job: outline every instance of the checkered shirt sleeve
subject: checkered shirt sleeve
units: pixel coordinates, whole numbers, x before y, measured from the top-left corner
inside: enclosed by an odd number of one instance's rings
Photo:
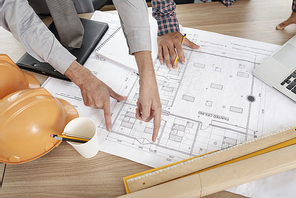
[[[152,0],[152,13],[153,17],[157,20],[158,26],[158,36],[173,32],[179,32],[179,24],[176,15],[175,11],[176,5],[174,1],[175,0]]]
[[[296,13],[296,0],[293,0],[292,9],[293,12]]]

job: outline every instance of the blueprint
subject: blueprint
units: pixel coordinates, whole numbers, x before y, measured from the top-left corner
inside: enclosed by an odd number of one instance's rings
[[[284,96],[255,78],[252,74],[252,70],[266,58],[274,53],[280,46],[244,39],[183,27],[182,30],[190,40],[201,46],[199,50],[193,50],[184,46],[184,51],[186,60],[184,64],[178,63],[179,69],[168,69],[165,64],[161,64],[157,59],[154,63],[154,67],[162,106],[161,125],[156,142],[152,142],[153,120],[147,123],[136,119],[135,112],[139,91],[138,74],[96,54],[92,54],[84,66],[90,69],[97,77],[103,81],[119,94],[129,96],[125,102],[119,102],[110,98],[113,124],[112,132],[107,132],[102,110],[94,109],[84,106],[79,88],[71,82],[50,78],[43,85],[53,96],[69,101],[78,110],[80,117],[89,117],[95,121],[99,130],[100,151],[116,155],[153,167],[157,167],[209,152],[226,148],[247,140],[290,126],[295,126],[295,120],[292,113],[296,111],[296,104]]]

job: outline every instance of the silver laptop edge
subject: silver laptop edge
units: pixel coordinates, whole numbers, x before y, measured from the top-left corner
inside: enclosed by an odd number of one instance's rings
[[[276,89],[282,93],[296,102],[296,93],[294,93],[296,90],[296,86],[292,93],[292,89],[293,84],[290,85],[288,90],[287,86],[289,85],[288,82],[295,80],[295,87],[296,85],[296,34],[280,48],[274,55],[269,57],[263,62],[259,65],[253,70],[253,75],[268,85]],[[287,78],[290,74],[294,72],[295,70],[295,78],[293,77]]]

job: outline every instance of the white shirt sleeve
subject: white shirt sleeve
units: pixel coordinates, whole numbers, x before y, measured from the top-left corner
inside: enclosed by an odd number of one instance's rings
[[[126,38],[129,49],[129,53],[132,54],[139,51],[151,51],[151,45],[150,26],[149,22],[147,4],[145,0],[112,0],[118,12],[120,19],[123,31]]]
[[[57,70],[63,74],[71,64],[76,58],[68,50],[63,47],[55,37],[48,29],[31,7],[26,0],[0,0],[0,26],[11,32],[15,38],[19,40],[25,48],[28,53],[36,59],[41,62],[46,61],[51,65]]]

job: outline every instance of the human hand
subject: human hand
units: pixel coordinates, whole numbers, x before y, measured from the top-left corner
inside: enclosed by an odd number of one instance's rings
[[[296,13],[292,12],[289,18],[283,22],[277,25],[276,28],[277,30],[281,30],[288,26],[288,25],[292,24],[296,24]]]
[[[109,132],[112,130],[112,126],[110,106],[110,96],[115,99],[119,101],[123,101],[127,99],[127,97],[119,95],[103,82],[93,75],[91,71],[86,68],[82,66],[75,60],[66,71],[65,74],[68,77],[80,88],[83,99],[85,105],[93,108],[104,109],[104,116],[106,124],[106,127]]]
[[[161,64],[163,64],[165,59],[167,67],[177,69],[178,67],[178,63],[175,63],[176,56],[179,55],[179,59],[181,63],[185,63],[185,58],[181,43],[183,36],[180,32],[173,32],[160,36],[159,35],[157,39],[158,45],[158,57]],[[183,44],[193,49],[197,49],[200,47],[186,38],[185,39],[183,43]],[[176,53],[177,50],[177,54]]]
[[[154,117],[154,126],[153,130],[152,141],[155,142],[159,131],[161,120],[161,109],[162,109],[157,85],[150,51],[142,51],[134,53],[139,70],[139,78],[140,76],[139,82],[140,86],[139,91],[139,97],[137,103],[138,108],[136,110],[136,118],[143,121],[148,122]]]

